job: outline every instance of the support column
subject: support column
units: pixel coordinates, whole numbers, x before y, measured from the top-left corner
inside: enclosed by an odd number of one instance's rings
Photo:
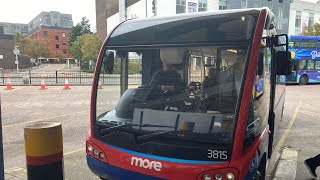
[[[125,58],[121,58],[121,75],[120,79],[121,87],[121,96],[128,88],[128,53]]]

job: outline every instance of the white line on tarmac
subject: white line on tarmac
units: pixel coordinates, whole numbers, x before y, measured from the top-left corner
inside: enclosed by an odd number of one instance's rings
[[[271,157],[269,161],[271,163],[275,163],[271,165],[273,166],[272,167],[270,172],[268,169],[268,175],[267,173],[268,179],[271,177],[277,161],[280,157],[280,150],[282,147],[285,141],[291,130],[292,126],[296,119],[297,114],[301,106],[302,102],[300,100],[298,104],[298,105],[295,110],[293,115],[287,128],[277,144],[274,149]]]
[[[20,90],[16,88],[12,88],[14,89],[8,90],[5,89],[2,93],[1,91],[1,95],[4,94],[5,94],[16,91],[16,90]]]
[[[6,172],[4,173],[10,173],[22,171],[26,172],[26,169],[22,167],[15,167],[7,169],[3,170]]]
[[[87,110],[85,111],[75,112],[73,113],[60,115],[46,118],[44,118],[32,121],[28,121],[20,123],[18,123],[7,125],[1,126],[4,128],[12,127],[15,126],[22,125],[26,124],[31,123],[42,121],[56,118],[68,116],[77,114],[86,113],[86,112],[89,113],[89,111]]]
[[[14,168],[9,168],[4,170],[6,174],[7,172],[8,174],[10,173],[19,172],[23,171],[21,172],[26,172],[26,169],[23,167],[12,167]],[[76,153],[83,151],[85,151],[85,148],[81,148],[70,152],[64,153],[64,156],[66,156]]]
[[[303,111],[299,111],[302,113],[313,116],[320,116],[320,113],[309,111],[304,111],[306,110]]]
[[[64,156],[66,156],[79,152],[83,151],[85,154],[84,150],[87,148],[81,148],[70,152],[64,153]]]
[[[294,114],[293,115],[287,128],[279,141],[276,146],[276,148],[279,147],[279,148],[282,147],[285,141],[291,130],[292,126],[296,119],[297,114],[301,106],[302,102],[300,100],[299,103],[295,110]]]

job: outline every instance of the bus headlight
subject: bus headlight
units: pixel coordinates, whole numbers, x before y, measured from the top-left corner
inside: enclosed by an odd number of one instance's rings
[[[102,152],[101,153],[100,151],[99,156],[102,160],[105,156],[106,155]]]
[[[93,150],[94,155],[98,156],[99,155],[99,151],[96,149]]]
[[[222,175],[218,173],[216,174],[215,175],[215,180],[222,180]]]
[[[90,152],[94,151],[93,150],[92,144],[91,146],[90,143],[87,147],[87,150]]]
[[[234,180],[235,178],[234,174],[232,173],[227,173],[226,175],[226,179],[229,180]]]
[[[209,174],[205,174],[203,177],[203,180],[211,180],[211,176]]]

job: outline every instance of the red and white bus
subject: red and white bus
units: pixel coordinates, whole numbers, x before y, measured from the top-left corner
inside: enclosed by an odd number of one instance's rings
[[[129,20],[118,25],[107,37],[101,49],[97,62],[92,90],[91,109],[91,124],[86,143],[86,155],[89,169],[102,179],[176,179],[223,180],[264,178],[266,174],[267,161],[272,151],[273,139],[277,131],[278,123],[281,119],[285,96],[285,82],[282,77],[288,74],[290,62],[286,35],[277,35],[273,21],[273,14],[268,8],[231,10],[176,15],[176,16]],[[101,82],[108,85],[100,87]]]

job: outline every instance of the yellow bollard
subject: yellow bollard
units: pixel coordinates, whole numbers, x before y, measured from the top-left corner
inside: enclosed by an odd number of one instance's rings
[[[53,122],[40,122],[25,127],[24,130],[26,159],[28,180],[45,180],[64,180],[63,159],[63,151],[62,128],[61,123]]]

